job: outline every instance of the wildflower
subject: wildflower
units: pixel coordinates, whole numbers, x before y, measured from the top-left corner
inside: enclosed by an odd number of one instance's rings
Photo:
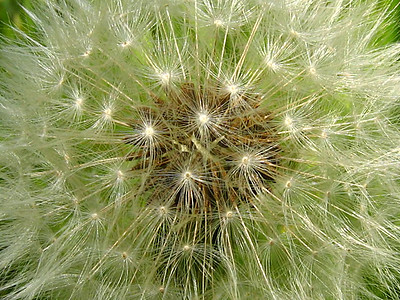
[[[399,44],[378,47],[376,41],[390,14],[379,9],[378,1],[292,1],[201,0],[197,1],[129,1],[49,0],[28,13],[36,25],[36,31],[29,34],[19,32],[19,40],[2,42],[0,58],[0,293],[4,299],[393,299],[399,298],[400,262],[397,254],[400,250],[400,171],[398,106],[400,93]]]

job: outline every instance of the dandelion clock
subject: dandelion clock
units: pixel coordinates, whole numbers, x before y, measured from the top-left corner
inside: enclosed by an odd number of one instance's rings
[[[2,38],[0,57],[0,296],[4,300],[29,299],[238,299],[307,300],[324,299],[400,299],[400,157],[399,106],[400,86],[400,46],[395,43],[382,46],[378,41],[393,13],[374,0],[210,0],[132,1],[47,0],[37,2],[34,9],[26,12],[35,25],[28,34],[16,31],[18,38],[12,41]]]

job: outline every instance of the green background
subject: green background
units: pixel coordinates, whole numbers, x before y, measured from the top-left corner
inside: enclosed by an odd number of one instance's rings
[[[29,26],[33,25],[28,20],[26,13],[22,9],[21,5],[29,9],[33,6],[31,4],[32,0],[0,0],[0,34],[4,35],[7,37],[11,38],[15,36],[14,31],[10,28],[10,24],[16,27],[25,31],[29,31]]]

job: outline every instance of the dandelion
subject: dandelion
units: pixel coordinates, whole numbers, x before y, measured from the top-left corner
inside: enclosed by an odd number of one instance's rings
[[[398,114],[400,87],[399,44],[378,45],[380,34],[391,21],[391,11],[380,6],[378,0],[326,1],[279,1],[209,0],[187,1],[130,1],[47,0],[28,13],[36,30],[28,34],[16,30],[17,41],[2,40],[0,55],[0,294],[5,300],[23,299],[398,299],[400,280],[400,184],[400,136]]]

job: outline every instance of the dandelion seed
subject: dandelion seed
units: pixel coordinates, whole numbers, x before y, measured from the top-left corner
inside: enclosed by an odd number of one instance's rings
[[[226,89],[230,94],[234,96],[238,94],[240,90],[239,87],[239,86],[232,84],[233,85],[228,85],[226,88]]]
[[[285,183],[285,187],[288,189],[290,189],[292,186],[292,182],[293,181],[289,180]]]
[[[300,37],[300,33],[297,31],[293,29],[290,29],[290,35],[291,35],[296,38]]]
[[[154,127],[148,126],[146,124],[146,126],[143,133],[144,133],[145,137],[149,138],[153,137],[153,136],[155,132],[153,128]]]
[[[270,59],[266,59],[265,62],[266,66],[271,69],[271,70],[276,71],[280,68],[279,64],[275,62]]]
[[[172,76],[170,72],[163,72],[159,74],[159,77],[162,85],[165,86],[169,84],[171,80]]]
[[[125,41],[119,44],[120,46],[120,47],[124,48],[129,47],[132,43],[132,41]]]
[[[223,27],[224,23],[221,19],[215,19],[214,21],[214,25],[217,27]]]
[[[103,111],[103,115],[105,119],[110,120],[112,119],[112,112],[111,108],[107,108]]]
[[[163,206],[162,205],[159,209],[161,215],[163,216],[167,214],[167,212],[168,212],[166,207]]]
[[[81,201],[77,198],[73,198],[72,200],[72,204],[75,210],[79,208],[80,202]]]
[[[183,175],[184,180],[188,180],[192,179],[192,173],[188,171],[186,171]]]
[[[70,162],[70,156],[69,155],[65,153],[64,155],[64,159],[67,164],[71,163]]]
[[[284,122],[285,126],[291,129],[292,127],[293,129],[293,120],[290,116],[286,116],[284,120]]]
[[[75,104],[74,104],[76,109],[81,109],[84,101],[84,99],[80,97],[75,100]]]
[[[323,129],[325,130],[322,130],[320,137],[321,135],[321,138],[326,139],[328,136],[327,130]]]
[[[315,67],[310,67],[309,69],[309,73],[314,76],[317,75],[317,71],[316,71]]]
[[[117,179],[118,181],[122,181],[124,178],[124,173],[120,170],[118,170],[117,173]]]
[[[250,158],[248,156],[244,156],[241,160],[241,164],[244,166],[248,166],[250,161]]]
[[[208,115],[204,113],[199,113],[198,116],[198,120],[202,126],[203,125],[204,125],[208,123],[209,121],[210,120]]]
[[[85,54],[82,54],[83,57],[87,57],[91,54],[91,50],[87,50],[83,53]]]
[[[233,217],[234,215],[235,214],[231,211],[227,211],[225,215],[227,219],[228,218],[229,219]]]
[[[55,87],[55,88],[59,88],[64,84],[65,78],[63,77],[61,77]]]

